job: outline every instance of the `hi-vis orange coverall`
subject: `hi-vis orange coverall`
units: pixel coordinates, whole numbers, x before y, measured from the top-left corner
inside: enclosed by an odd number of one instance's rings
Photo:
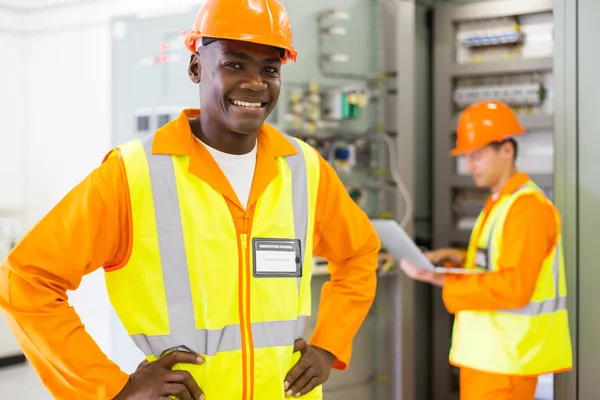
[[[507,217],[503,231],[504,243],[510,243],[511,247],[505,246],[498,262],[501,269],[498,273],[470,275],[447,275],[443,287],[443,299],[448,312],[453,313],[465,310],[493,310],[522,307],[530,301],[544,260],[555,244],[556,224],[552,209],[533,195],[525,195],[517,200],[512,206]],[[505,376],[466,368],[460,366],[460,382],[461,400],[533,400],[537,384],[538,377]],[[509,180],[499,194],[511,194],[528,181],[527,174],[517,173]],[[499,196],[491,195],[484,207],[484,212],[490,212]]]
[[[131,215],[125,171],[120,157],[110,157],[78,185],[23,238],[0,268],[0,305],[25,354],[54,398],[63,400],[74,399],[112,399],[126,384],[128,376],[103,353],[85,330],[74,309],[69,306],[66,291],[77,289],[83,276],[101,267],[110,270],[125,265],[131,250]],[[331,352],[337,357],[333,368],[345,369],[350,361],[353,338],[367,314],[375,295],[377,266],[380,242],[366,215],[353,201],[330,165],[321,158],[317,211],[315,217],[314,254],[329,259],[331,279],[323,288],[316,329],[309,343]],[[231,186],[204,146],[194,139],[187,120],[198,116],[198,110],[186,110],[181,114],[178,129],[164,130],[155,135],[154,150],[164,154],[190,155],[189,171],[225,195],[235,224],[243,224],[244,213]],[[292,145],[274,129],[264,128],[259,134],[256,169],[248,206],[249,210],[278,171],[274,158],[295,151]]]

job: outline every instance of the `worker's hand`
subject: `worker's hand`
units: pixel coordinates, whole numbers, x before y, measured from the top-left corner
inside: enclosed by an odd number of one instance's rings
[[[454,267],[458,267],[464,262],[465,256],[465,252],[459,249],[451,248],[445,248],[436,250],[423,253],[432,263],[436,264],[440,264],[446,262],[450,262]]]
[[[442,287],[445,279],[445,275],[421,268],[415,266],[406,259],[402,259],[400,263],[401,268],[410,278],[424,282],[432,284],[436,286]]]
[[[170,396],[175,396],[180,400],[204,400],[205,396],[189,372],[180,370],[172,371],[171,368],[176,364],[184,363],[191,364],[201,364],[204,362],[203,358],[196,354],[185,352],[174,351],[154,362],[143,361],[132,375],[124,389],[113,400],[161,400],[166,399]]]
[[[297,397],[307,394],[316,387],[326,382],[329,376],[335,360],[335,356],[327,351],[312,345],[308,345],[304,339],[295,340],[294,348],[294,352],[301,351],[301,357],[294,367],[290,371],[285,378],[284,387],[286,397],[294,396]]]

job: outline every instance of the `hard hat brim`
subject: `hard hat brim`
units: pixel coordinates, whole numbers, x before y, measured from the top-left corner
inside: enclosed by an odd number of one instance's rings
[[[294,62],[297,60],[298,51],[293,48],[287,47],[282,47],[277,44],[275,44],[256,36],[248,36],[243,39],[237,37],[215,36],[211,35],[206,37],[217,39],[241,41],[269,46],[283,49],[285,53],[281,60],[283,64]],[[194,31],[187,34],[185,38],[185,44],[189,51],[195,53],[197,50],[197,43],[203,36],[200,32]]]
[[[522,130],[513,134],[505,136],[500,140],[492,140],[481,143],[475,146],[469,147],[461,148],[457,146],[449,152],[449,155],[454,156],[458,156],[463,155],[470,152],[478,150],[492,143],[509,139],[522,134],[526,132],[523,128]]]

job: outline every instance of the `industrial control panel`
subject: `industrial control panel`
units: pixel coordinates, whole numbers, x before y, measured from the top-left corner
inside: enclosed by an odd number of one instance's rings
[[[450,247],[466,248],[476,219],[490,193],[485,189],[477,188],[467,171],[464,157],[450,157],[449,152],[455,145],[457,124],[460,113],[471,104],[490,99],[503,101],[511,107],[526,130],[525,134],[515,137],[518,147],[516,165],[518,169],[527,173],[552,200],[554,167],[554,103],[553,64],[554,46],[552,1],[518,2],[493,0],[464,3],[439,3],[435,9],[434,71],[434,118],[433,243],[435,248]],[[446,400],[459,399],[459,370],[447,364],[452,334],[453,318],[446,310],[442,302],[440,290],[432,291],[433,315],[434,400]],[[552,399],[552,377],[541,377],[536,399]]]

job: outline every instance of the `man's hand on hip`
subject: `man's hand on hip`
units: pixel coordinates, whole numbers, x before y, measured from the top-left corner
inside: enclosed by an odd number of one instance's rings
[[[326,382],[329,376],[335,360],[335,356],[327,351],[312,345],[308,345],[304,339],[295,340],[294,348],[294,352],[301,351],[301,357],[285,378],[284,387],[286,391],[285,395],[288,397],[293,396],[298,397],[308,393],[318,386]]]
[[[189,364],[201,364],[205,361],[199,356],[192,353],[175,351],[166,355],[160,359],[154,362],[143,361],[131,376],[126,386],[113,400],[155,400],[164,399],[170,396],[175,396],[181,400],[204,400],[204,394],[189,372],[178,370],[174,371],[170,369],[176,364],[184,363]]]

